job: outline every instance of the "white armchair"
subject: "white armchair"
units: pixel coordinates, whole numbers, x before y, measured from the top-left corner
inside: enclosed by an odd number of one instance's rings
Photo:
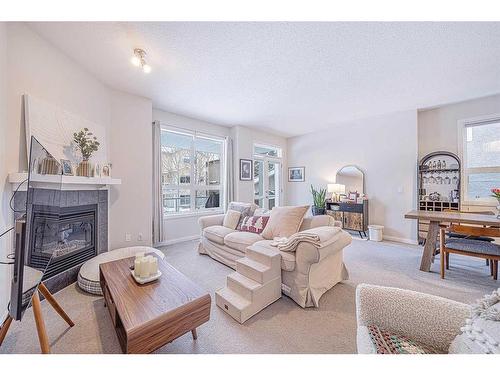
[[[470,315],[470,306],[444,298],[408,290],[364,284],[359,284],[356,293],[357,335],[357,345],[358,353],[377,353],[367,327],[372,324],[396,334],[400,334],[421,343],[437,349],[443,352],[448,352],[448,348],[455,337],[461,333],[460,329]]]

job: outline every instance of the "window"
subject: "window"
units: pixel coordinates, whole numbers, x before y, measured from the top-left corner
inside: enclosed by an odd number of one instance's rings
[[[489,120],[470,122],[466,121],[462,122],[462,137],[463,143],[462,152],[464,180],[463,186],[465,201],[479,203],[492,201],[491,197],[491,188],[499,187],[500,181],[500,116]]]
[[[260,156],[264,157],[265,156],[269,157],[280,158],[282,157],[282,153],[281,148],[274,146],[270,146],[259,144],[254,144],[254,155],[256,156]]]
[[[179,131],[168,128],[162,126],[161,133],[161,184],[163,211],[166,216],[170,215],[220,209],[222,206],[224,194],[223,189],[224,139],[186,131]]]

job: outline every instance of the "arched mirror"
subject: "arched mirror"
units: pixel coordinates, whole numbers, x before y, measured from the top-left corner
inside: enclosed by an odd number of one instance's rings
[[[336,176],[336,184],[340,184],[345,186],[345,194],[349,194],[351,192],[357,192],[359,196],[365,194],[364,175],[361,169],[356,166],[352,165],[342,167],[337,173]]]

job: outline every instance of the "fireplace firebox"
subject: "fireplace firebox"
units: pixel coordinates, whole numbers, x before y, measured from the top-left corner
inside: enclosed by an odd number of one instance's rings
[[[97,255],[97,243],[98,235],[97,214],[98,208],[96,204],[68,207],[58,207],[42,205],[33,205],[31,217],[27,262],[29,266],[45,271],[43,279],[48,279],[53,276],[61,273]]]

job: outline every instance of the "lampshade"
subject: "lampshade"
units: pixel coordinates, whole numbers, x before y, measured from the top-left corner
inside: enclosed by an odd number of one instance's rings
[[[338,194],[345,194],[345,186],[346,185],[334,183],[336,184],[328,184],[327,187],[328,192]]]

